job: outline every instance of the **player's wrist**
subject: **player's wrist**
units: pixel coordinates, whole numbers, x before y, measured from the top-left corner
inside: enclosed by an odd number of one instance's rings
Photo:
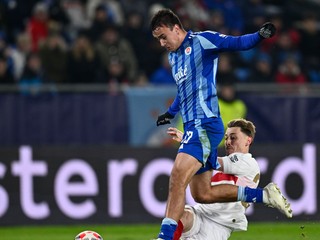
[[[170,122],[171,121],[169,120],[174,118],[173,114],[172,116],[168,111],[163,114],[158,116],[157,123],[156,121],[157,125],[157,126],[162,125],[168,124],[172,123]]]

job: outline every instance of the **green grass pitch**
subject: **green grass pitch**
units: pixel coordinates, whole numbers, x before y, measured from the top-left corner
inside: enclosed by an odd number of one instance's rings
[[[84,230],[94,230],[101,234],[105,240],[149,240],[155,237],[159,230],[159,224],[144,225],[138,224],[136,225],[105,225],[61,226],[41,226],[7,227],[0,227],[0,238],[4,240],[73,240],[76,234]],[[229,240],[308,240],[320,240],[320,222],[289,222],[285,223],[281,222],[259,223],[254,223],[250,222],[248,232],[237,232],[233,234]]]

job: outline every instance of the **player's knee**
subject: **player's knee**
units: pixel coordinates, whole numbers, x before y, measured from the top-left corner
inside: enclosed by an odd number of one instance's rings
[[[192,228],[194,220],[194,214],[192,210],[191,211],[191,207],[188,207],[184,209],[184,213],[181,219],[181,221],[183,225],[183,232],[187,232],[188,231]]]

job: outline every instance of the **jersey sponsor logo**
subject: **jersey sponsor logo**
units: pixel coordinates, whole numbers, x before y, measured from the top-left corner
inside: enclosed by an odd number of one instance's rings
[[[219,34],[220,37],[224,38],[228,37],[224,34]]]
[[[190,46],[185,49],[185,53],[186,55],[190,55],[192,51],[192,48]]]
[[[177,83],[181,81],[184,81],[186,79],[187,71],[187,67],[186,64],[184,68],[180,67],[177,72],[176,74],[175,72],[174,78]]]

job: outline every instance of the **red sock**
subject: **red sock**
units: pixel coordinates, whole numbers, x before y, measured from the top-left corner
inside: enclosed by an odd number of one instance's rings
[[[182,234],[184,226],[183,225],[181,221],[179,219],[178,224],[178,225],[174,233],[174,235],[173,240],[179,240]]]

